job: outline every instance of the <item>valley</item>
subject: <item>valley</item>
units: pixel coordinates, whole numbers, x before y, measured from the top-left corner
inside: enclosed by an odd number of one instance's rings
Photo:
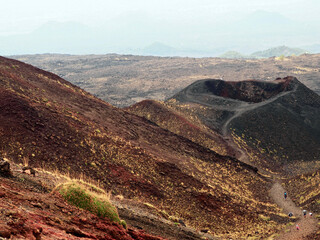
[[[236,81],[252,79],[269,81],[279,77],[294,76],[298,78],[302,83],[319,95],[320,93],[320,82],[319,84],[320,71],[319,67],[320,61],[320,54],[306,54],[298,56],[284,57],[274,57],[262,59],[234,59],[210,58],[166,57],[140,56],[111,54],[103,55],[74,55],[52,54],[39,54],[37,55],[30,55],[10,56],[10,57],[33,65],[56,74],[100,98],[113,105],[120,107],[125,107],[146,99],[160,100],[164,101],[194,82],[201,79],[222,79],[228,81]]]

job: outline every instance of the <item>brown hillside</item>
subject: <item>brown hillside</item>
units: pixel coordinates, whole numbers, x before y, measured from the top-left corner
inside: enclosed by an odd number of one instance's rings
[[[47,169],[57,169],[72,176],[84,175],[89,178],[99,181],[104,188],[112,192],[137,201],[147,202],[155,206],[169,219],[181,219],[189,226],[199,229],[207,228],[216,236],[224,236],[237,237],[250,235],[266,236],[278,231],[284,221],[275,205],[270,204],[267,196],[259,194],[266,191],[268,184],[253,168],[233,158],[220,155],[209,149],[171,132],[163,129],[147,120],[107,104],[57,76],[17,61],[0,57],[0,152],[18,163],[28,160],[30,165]],[[265,218],[260,216],[266,216],[272,220],[266,224]]]
[[[222,155],[227,155],[232,156],[235,154],[222,137],[214,131],[202,124],[200,120],[195,118],[195,117],[192,113],[188,113],[188,105],[186,105],[182,112],[176,109],[174,104],[169,105],[163,102],[156,101],[152,100],[145,100],[133,105],[125,109],[137,115],[144,117],[160,126],[161,127],[191,140],[192,141],[204,146]]]

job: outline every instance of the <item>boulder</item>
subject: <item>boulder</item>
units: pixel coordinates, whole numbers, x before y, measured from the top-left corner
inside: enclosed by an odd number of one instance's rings
[[[185,227],[186,227],[186,226],[183,220],[179,219],[179,221],[180,225],[181,225]]]
[[[3,239],[1,238],[9,239],[11,236],[11,231],[9,227],[3,224],[0,224],[0,238]]]
[[[34,169],[28,166],[26,166],[22,168],[22,172],[25,173],[35,176],[36,172]]]
[[[5,176],[7,177],[12,175],[10,169],[10,163],[2,158],[0,158],[0,175]]]

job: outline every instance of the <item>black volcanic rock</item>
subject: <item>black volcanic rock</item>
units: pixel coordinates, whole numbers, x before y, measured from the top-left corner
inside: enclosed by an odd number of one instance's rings
[[[319,160],[320,156],[320,97],[301,83],[295,77],[287,77],[270,82],[254,81],[227,82],[220,80],[209,79],[197,81],[177,94],[173,98],[179,103],[187,103],[198,104],[202,106],[202,111],[195,110],[194,113],[204,123],[211,128],[218,131],[227,138],[232,132],[239,136],[252,148],[264,153],[275,162],[282,164],[286,162]]]
[[[0,157],[0,175],[5,176],[11,176],[10,165],[10,163],[4,160]]]
[[[270,82],[250,80],[246,81],[240,81],[236,82],[219,80],[204,80],[202,81],[198,81],[186,88],[186,91],[183,91],[184,94],[203,95],[211,94],[216,96],[238,100],[248,102],[258,103],[271,98],[282,92],[292,90],[292,86],[287,84],[283,81],[277,82]],[[177,97],[181,94],[179,94],[175,97]]]

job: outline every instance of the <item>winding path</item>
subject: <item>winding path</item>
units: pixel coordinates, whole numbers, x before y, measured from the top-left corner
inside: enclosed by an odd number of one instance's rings
[[[318,229],[318,224],[316,219],[307,215],[305,218],[302,213],[302,209],[296,206],[290,198],[290,196],[286,199],[284,199],[284,192],[286,191],[276,178],[274,176],[273,182],[274,182],[272,187],[269,191],[269,194],[273,200],[277,205],[283,209],[284,213],[292,212],[294,216],[298,218],[297,222],[291,226],[283,230],[280,234],[275,240],[300,240],[304,238]],[[259,103],[251,104],[247,103],[243,103],[234,110],[234,114],[223,124],[222,129],[222,134],[227,141],[230,146],[241,153],[240,160],[249,164],[247,154],[235,144],[231,138],[228,133],[229,128],[229,124],[236,118],[247,112],[270,103],[284,96],[297,90],[297,86],[295,86],[293,90],[284,92],[272,98]],[[296,223],[299,227],[299,230],[296,229]]]
[[[297,89],[297,85],[295,85],[293,90],[283,92],[271,98],[258,103],[252,103],[242,102],[242,104],[236,108],[234,115],[227,120],[223,125],[222,128],[222,132],[223,136],[226,136],[228,132],[228,127],[232,120],[240,116],[244,113],[251,111],[257,108],[268,104],[275,101],[280,98],[290,93],[292,93],[296,91]]]
[[[272,198],[277,205],[281,207],[284,211],[286,213],[292,212],[294,216],[300,219],[293,225],[283,231],[276,239],[279,240],[300,240],[312,233],[317,231],[317,221],[314,217],[310,217],[307,213],[306,219],[302,214],[302,209],[296,206],[289,196],[285,201],[284,194],[285,190],[279,182],[276,179],[269,193]],[[297,223],[300,229],[299,231],[295,228]]]

